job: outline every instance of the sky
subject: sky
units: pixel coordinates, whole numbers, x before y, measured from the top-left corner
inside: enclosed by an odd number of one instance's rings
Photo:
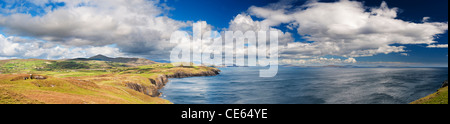
[[[279,32],[280,63],[290,65],[389,65],[416,66],[441,66],[448,67],[448,0],[442,0],[302,0],[131,0],[0,0],[0,59],[32,58],[49,59],[61,59],[87,57],[101,54],[113,57],[141,57],[159,61],[168,61],[171,51],[177,44],[170,43],[170,37],[174,31],[188,31],[192,32],[194,24],[202,25],[202,31],[218,31],[222,33],[226,31],[275,31]],[[208,43],[201,46],[213,46]]]

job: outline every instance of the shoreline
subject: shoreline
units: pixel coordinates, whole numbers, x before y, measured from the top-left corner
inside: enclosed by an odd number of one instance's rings
[[[207,76],[215,76],[220,74],[221,70],[214,68],[205,68],[197,71],[190,69],[181,69],[178,71],[160,73],[152,76],[147,77],[136,75],[118,75],[110,74],[94,76],[78,77],[65,77],[44,76],[36,74],[0,74],[0,104],[173,104],[171,101],[161,98],[162,94],[160,90],[166,86],[170,79],[175,78],[181,78]],[[104,85],[109,82],[112,85]],[[64,93],[60,91],[64,89]]]
[[[222,70],[215,68],[213,68],[207,71],[203,71],[195,73],[188,73],[181,71],[179,71],[173,74],[160,75],[150,78],[149,79],[150,83],[154,85],[156,87],[150,88],[152,87],[148,88],[139,84],[131,83],[129,83],[127,84],[128,88],[132,89],[139,92],[143,93],[152,97],[158,97],[158,98],[162,96],[162,93],[160,92],[161,88],[162,90],[170,80],[168,79],[177,78],[181,78],[196,77],[215,76],[219,75],[221,71]]]
[[[174,66],[170,63],[161,63],[151,64],[149,59],[149,65],[139,65],[140,62],[130,63],[134,65],[127,65],[128,63],[109,62],[110,59],[117,60],[122,60],[122,58],[117,59],[105,57],[108,61],[94,60],[43,60],[27,59],[5,60],[0,60],[0,104],[30,104],[34,103],[39,104],[171,104],[170,101],[160,98],[161,94],[160,90],[168,83],[170,78],[180,78],[200,76],[213,76],[218,75],[221,70],[212,67],[200,66]]]
[[[448,104],[448,80],[447,80],[445,81],[444,81],[441,87],[441,88],[438,89],[437,92],[434,93],[410,103],[411,104]]]

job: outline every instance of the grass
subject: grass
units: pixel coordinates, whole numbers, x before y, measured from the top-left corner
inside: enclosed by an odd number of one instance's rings
[[[10,91],[5,89],[0,89],[0,104],[42,104],[42,102],[38,102],[40,101],[30,99],[24,96]]]
[[[30,59],[26,60],[4,60],[0,62],[0,73],[10,73],[26,71],[31,71],[36,69],[37,68],[41,68],[45,66],[46,64],[46,60]]]
[[[105,77],[90,77],[66,78],[50,77],[45,80],[26,80],[10,81],[18,75],[0,74],[0,86],[1,90],[0,95],[0,104],[39,104],[43,103],[48,104],[167,104],[171,102],[160,98],[148,96],[130,89],[129,89],[122,84],[125,82],[135,82],[145,84],[150,87],[151,83],[146,83],[148,79],[134,76],[116,75],[112,75]]]
[[[150,82],[150,79],[154,79],[160,75],[166,75],[173,74],[177,72],[192,73],[200,73],[204,71],[209,71],[214,68],[193,66],[187,67],[176,67],[171,64],[162,63],[142,66],[128,67],[124,64],[120,63],[97,61],[74,61],[70,60],[66,61],[62,60],[55,61],[47,60],[28,59],[26,60],[0,60],[0,104],[171,104],[170,101],[165,100],[158,97],[151,97],[152,93],[148,94],[136,91],[127,87],[128,84],[138,84],[148,89],[157,90],[156,86]],[[23,79],[31,74],[36,75],[42,75],[47,78],[43,80],[25,80]]]
[[[435,93],[423,98],[411,103],[412,104],[448,104],[448,87],[444,87],[446,88],[442,88],[438,90],[439,91]]]
[[[81,70],[79,71],[72,71],[58,72],[54,72],[48,71],[40,73],[34,73],[37,74],[42,74],[50,76],[59,77],[76,77],[91,76],[95,76],[107,74],[109,74],[111,73],[103,70],[90,70],[92,71],[86,70]]]

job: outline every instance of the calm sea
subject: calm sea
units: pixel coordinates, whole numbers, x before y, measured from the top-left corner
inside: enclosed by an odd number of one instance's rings
[[[441,85],[443,81],[448,79],[448,68],[311,68],[281,67],[276,77],[270,78],[259,78],[259,68],[219,68],[223,71],[219,76],[207,77],[197,77],[178,79],[171,79],[165,88],[161,90],[164,98],[176,104],[406,104],[428,95],[436,91]]]

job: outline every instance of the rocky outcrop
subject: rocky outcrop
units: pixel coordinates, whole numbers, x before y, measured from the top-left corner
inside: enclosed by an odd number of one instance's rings
[[[442,99],[448,97],[448,80],[447,80],[443,82],[441,88],[437,90],[438,91],[434,93],[422,98],[411,103],[409,104],[448,104],[448,99]]]
[[[132,83],[126,83],[127,87],[136,91],[139,92],[143,93],[150,96],[153,96],[153,89],[152,91],[149,87],[141,85],[142,84]]]
[[[150,81],[154,86],[154,88],[152,90],[152,95],[150,96],[154,97],[158,97],[162,95],[161,92],[158,91],[161,89],[169,82],[168,77],[169,76],[163,75],[159,75],[157,78],[153,79],[149,79]]]
[[[210,76],[215,76],[219,74],[220,74],[221,71],[218,69],[211,69],[211,70],[198,73],[193,73],[177,72],[173,74],[167,75],[160,75],[155,78],[150,78],[149,80],[151,84],[153,84],[154,87],[150,87],[139,84],[133,83],[126,83],[127,87],[134,90],[145,94],[154,97],[158,97],[162,95],[162,93],[158,90],[161,90],[169,82],[169,78],[184,78],[191,77]]]
[[[178,72],[174,73],[176,74],[168,75],[168,78],[180,78],[193,77],[208,76],[215,76],[219,74],[220,74],[221,71],[218,69],[212,69],[208,71],[204,71],[200,73],[192,73]]]
[[[448,86],[448,80],[444,81],[442,86],[440,87],[443,88]]]
[[[43,80],[47,79],[47,77],[40,75],[35,75],[32,74],[28,75],[23,75],[15,78],[10,81],[26,80],[36,79],[37,80]]]
[[[44,76],[40,75],[32,75],[31,74],[30,79],[34,79],[41,80],[48,79]]]
[[[163,75],[159,75],[156,79],[149,79],[152,84],[158,89],[161,89],[167,84],[169,80],[168,81],[168,76]]]
[[[168,79],[167,76],[163,75],[160,75],[155,78],[150,78],[149,81],[152,85],[153,86],[146,86],[141,84],[135,83],[126,83],[127,87],[134,90],[138,92],[140,92],[153,97],[158,97],[162,95],[159,91],[161,89],[168,83]]]

